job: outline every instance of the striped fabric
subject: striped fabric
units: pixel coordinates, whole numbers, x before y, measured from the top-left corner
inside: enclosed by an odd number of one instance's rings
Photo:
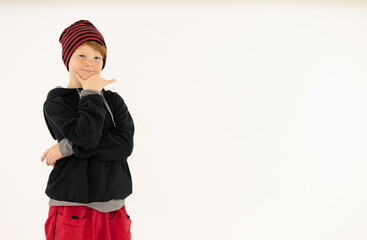
[[[106,47],[104,39],[102,35],[90,21],[86,20],[79,20],[71,25],[65,29],[60,36],[59,41],[62,45],[62,59],[68,71],[69,71],[68,65],[71,57],[73,53],[77,48],[79,46],[84,42],[89,41],[95,41],[101,45]],[[104,68],[107,55],[103,59],[103,64],[102,69]]]

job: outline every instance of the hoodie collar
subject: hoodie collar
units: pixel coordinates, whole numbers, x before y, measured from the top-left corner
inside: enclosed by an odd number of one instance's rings
[[[60,86],[57,86],[51,90],[50,91],[47,96],[46,100],[52,99],[52,98],[60,96],[65,96],[79,94],[81,93],[79,92],[83,90],[83,88],[64,88]],[[104,91],[106,90],[102,89],[102,93],[106,92]]]

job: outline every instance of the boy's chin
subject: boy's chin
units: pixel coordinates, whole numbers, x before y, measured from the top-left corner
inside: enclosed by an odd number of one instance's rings
[[[94,74],[95,73],[90,74],[81,72],[82,73],[78,73],[80,77],[84,80],[86,80]]]

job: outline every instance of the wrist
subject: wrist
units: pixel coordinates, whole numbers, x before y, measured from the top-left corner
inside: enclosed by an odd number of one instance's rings
[[[93,89],[83,89],[80,93],[80,98],[81,98],[87,95],[92,94],[97,94],[101,95],[101,91],[100,91]]]

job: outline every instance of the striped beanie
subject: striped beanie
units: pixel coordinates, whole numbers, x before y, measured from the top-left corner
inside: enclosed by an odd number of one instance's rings
[[[106,47],[104,39],[102,35],[90,21],[86,20],[79,20],[71,25],[65,29],[60,36],[59,41],[62,46],[62,59],[68,71],[69,71],[68,65],[71,57],[73,53],[77,48],[79,46],[84,42],[89,41],[95,41],[101,45]],[[103,59],[103,64],[102,69],[104,68],[107,55]]]

